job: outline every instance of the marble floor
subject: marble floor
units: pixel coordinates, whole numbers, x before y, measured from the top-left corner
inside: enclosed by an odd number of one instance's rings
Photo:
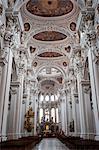
[[[47,138],[43,139],[35,148],[32,149],[35,150],[69,150],[69,148],[68,148],[60,141],[56,138]]]

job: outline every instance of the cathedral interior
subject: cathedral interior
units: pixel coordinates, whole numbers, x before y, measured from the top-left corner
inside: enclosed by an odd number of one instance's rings
[[[0,0],[0,146],[2,150],[59,150],[71,150],[69,149],[77,150],[82,149],[87,150],[91,149],[99,150],[99,0]]]

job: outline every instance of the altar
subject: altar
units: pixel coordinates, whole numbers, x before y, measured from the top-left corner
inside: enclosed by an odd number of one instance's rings
[[[46,120],[47,121],[43,120],[42,121],[40,124],[40,130],[39,134],[43,135],[44,136],[50,136],[51,135],[52,136],[56,134],[56,132],[59,132],[58,131],[57,128],[58,130],[58,125],[52,121],[54,120],[52,118],[50,121]],[[56,131],[56,130],[57,130],[57,131]]]

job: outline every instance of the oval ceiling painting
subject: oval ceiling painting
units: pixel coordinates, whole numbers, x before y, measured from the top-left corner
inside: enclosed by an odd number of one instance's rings
[[[55,52],[45,52],[40,54],[37,56],[42,57],[49,57],[47,58],[59,57],[64,56],[59,53]]]
[[[33,36],[34,39],[42,41],[56,41],[65,39],[67,36],[64,34],[59,32],[53,31],[43,31],[45,32],[41,32]]]
[[[26,5],[27,10],[32,14],[39,16],[46,17],[55,17],[64,15],[70,13],[73,9],[73,3],[69,0],[29,0],[29,1]]]

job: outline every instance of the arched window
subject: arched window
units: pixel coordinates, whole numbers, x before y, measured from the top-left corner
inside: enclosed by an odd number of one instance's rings
[[[46,95],[45,100],[45,101],[49,101],[49,95]]]
[[[51,95],[51,101],[54,101],[54,95]]]
[[[43,116],[43,110],[44,109],[40,108],[39,115],[39,120],[40,124]]]
[[[51,117],[53,117],[53,122],[55,122],[55,108],[52,108],[51,111]]]
[[[55,96],[55,100],[57,101],[58,100],[58,96],[56,94]]]
[[[56,123],[59,123],[59,117],[58,108],[56,108]]]
[[[43,101],[44,99],[44,97],[41,93],[40,97],[40,101]]]

